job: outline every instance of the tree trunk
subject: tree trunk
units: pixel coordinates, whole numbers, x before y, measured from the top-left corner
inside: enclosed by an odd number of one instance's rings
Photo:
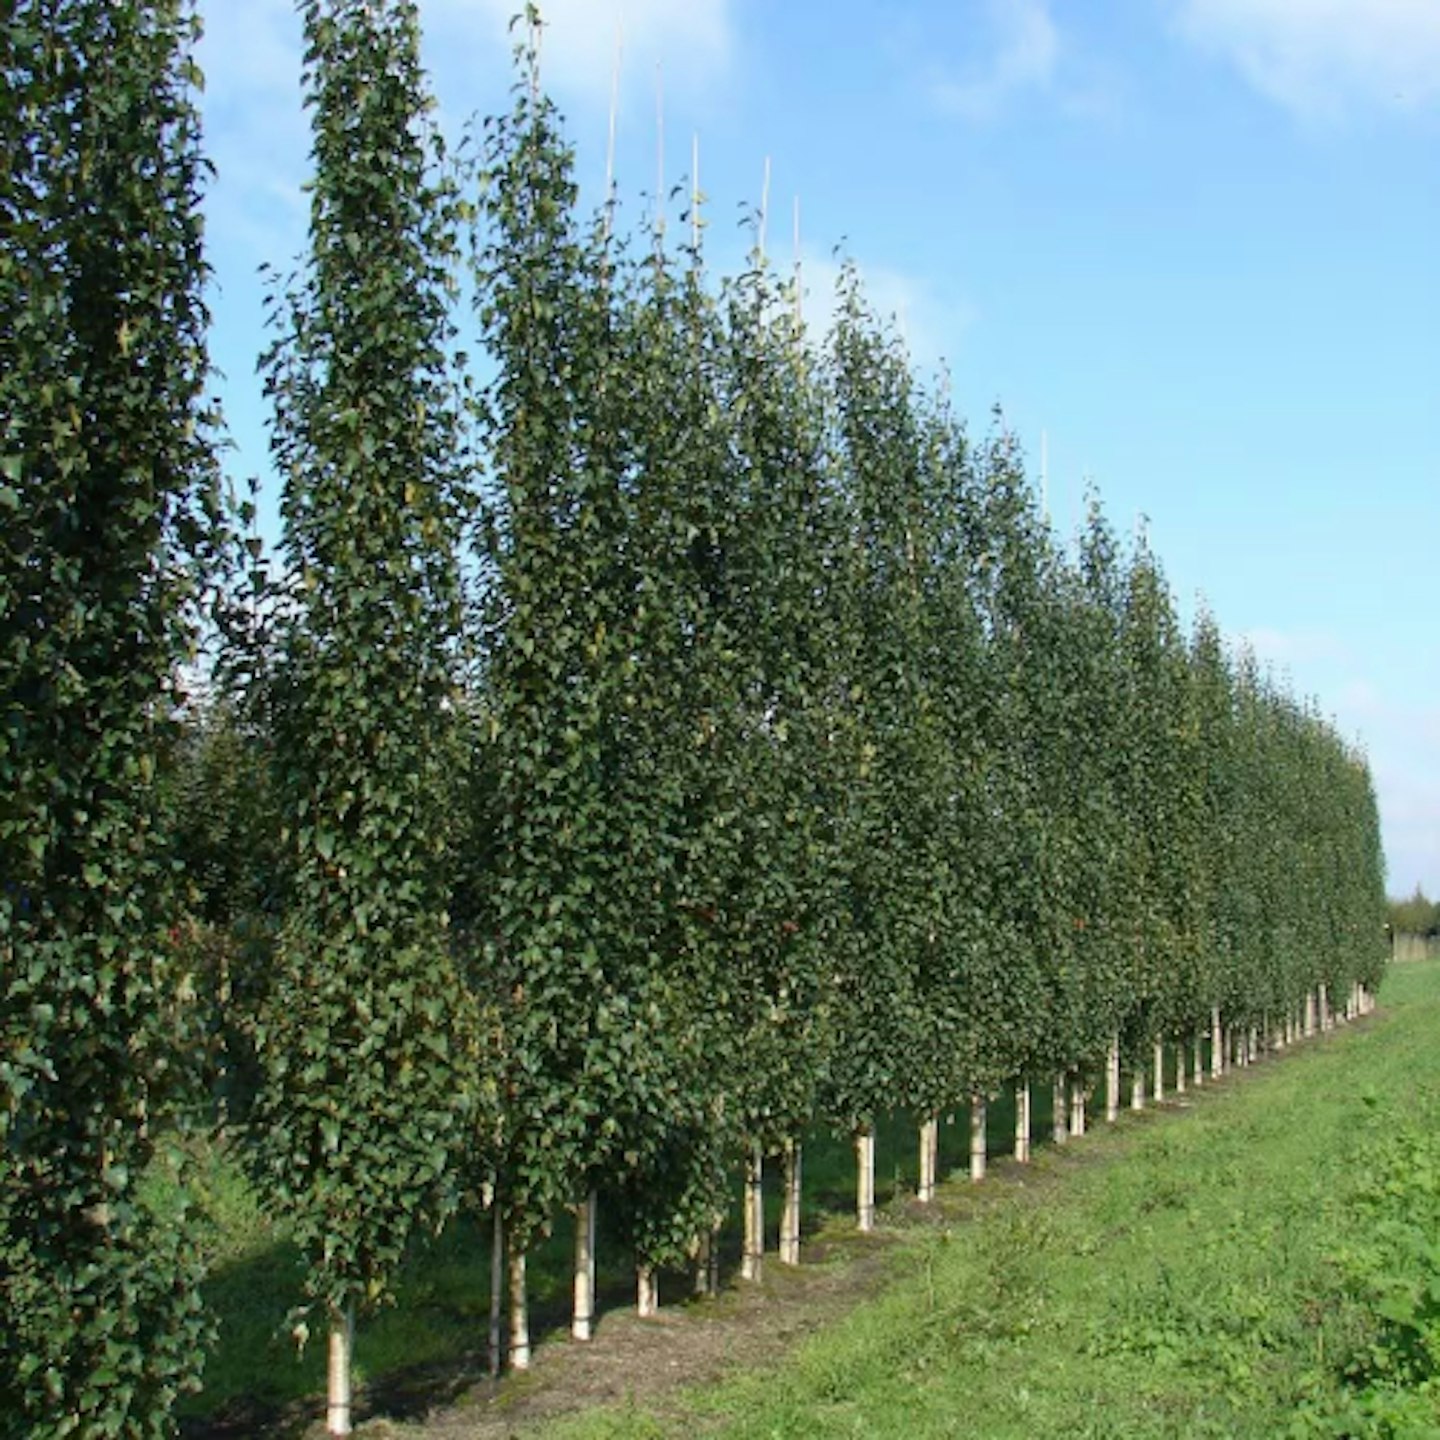
[[[1328,992],[1327,987],[1323,984],[1318,987],[1319,998],[1318,1003],[1320,1028],[1322,1032],[1327,1032],[1333,1028],[1333,1023],[1330,1012]]]
[[[327,1381],[327,1434],[331,1436],[349,1436],[352,1432],[352,1395],[353,1309],[347,1307],[344,1311],[332,1307],[329,1316]]]
[[[1054,1078],[1052,1085],[1052,1138],[1055,1144],[1060,1145],[1064,1144],[1068,1137],[1067,1090],[1065,1074],[1061,1073]]]
[[[875,1138],[873,1129],[865,1128],[855,1136],[855,1144],[857,1175],[857,1229],[863,1233],[870,1233],[874,1230],[875,1208]]]
[[[1120,1043],[1118,1035],[1112,1037],[1107,1054],[1106,1077],[1106,1121],[1113,1124],[1118,1118],[1120,1107],[1121,1079]]]
[[[509,1310],[509,1363],[512,1370],[525,1372],[529,1369],[531,1356],[528,1317],[528,1304],[525,1253],[512,1248],[508,1258]]]
[[[800,1263],[802,1171],[802,1148],[800,1142],[792,1138],[786,1142],[783,1158],[783,1201],[779,1250],[779,1258],[782,1264],[797,1267]]]
[[[1197,1089],[1203,1085],[1205,1072],[1203,1046],[1203,1038],[1197,1033],[1193,1045],[1193,1084]]]
[[[637,1267],[637,1313],[640,1318],[651,1318],[658,1314],[659,1306],[658,1280],[654,1267],[646,1263],[639,1263]]]
[[[1224,1074],[1224,1041],[1220,1007],[1212,1007],[1211,1038],[1211,1078],[1219,1079]]]
[[[1132,1073],[1130,1108],[1132,1112],[1143,1111],[1145,1103],[1145,1077],[1143,1063],[1138,1063]]]
[[[1306,1038],[1312,1038],[1316,1032],[1316,999],[1313,991],[1307,991],[1305,996],[1304,1023],[1304,1034]]]
[[[492,1200],[492,1241],[488,1346],[491,1377],[498,1377],[503,1363],[503,1348],[502,1317],[505,1271],[504,1258],[505,1246],[503,1216],[498,1200]]]
[[[923,1203],[930,1203],[934,1198],[938,1166],[938,1118],[932,1117],[922,1123],[920,1131],[920,1172],[917,1199]]]
[[[1185,1047],[1183,1038],[1178,1038],[1175,1044],[1176,1065],[1175,1070],[1175,1092],[1177,1096],[1183,1095],[1187,1088],[1187,1071]]]
[[[1020,1163],[1029,1163],[1031,1147],[1031,1092],[1028,1080],[1022,1080],[1015,1085],[1015,1114],[1014,1159]]]
[[[1153,1098],[1156,1104],[1163,1103],[1165,1096],[1164,1066],[1165,1062],[1165,1049],[1163,1040],[1157,1038],[1153,1044]]]
[[[741,1275],[745,1280],[758,1281],[762,1278],[764,1247],[763,1168],[763,1152],[759,1143],[755,1141],[747,1157],[745,1169],[744,1224]]]
[[[1076,1138],[1083,1137],[1086,1130],[1086,1097],[1082,1077],[1077,1073],[1070,1079],[1069,1110],[1069,1135]]]
[[[986,1132],[987,1106],[985,1099],[977,1094],[971,1098],[970,1114],[970,1179],[977,1183],[985,1178],[987,1165],[987,1136]]]
[[[576,1208],[573,1288],[572,1337],[579,1341],[589,1341],[592,1337],[595,1312],[597,1195],[593,1188]]]

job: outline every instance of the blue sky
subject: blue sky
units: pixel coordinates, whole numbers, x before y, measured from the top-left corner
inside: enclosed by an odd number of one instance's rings
[[[770,162],[769,249],[791,264],[797,196],[809,315],[822,323],[839,243],[858,260],[874,301],[897,317],[920,367],[948,366],[958,407],[978,433],[998,402],[1038,472],[1044,435],[1051,514],[1062,535],[1074,528],[1087,480],[1099,487],[1112,520],[1127,530],[1141,514],[1186,613],[1201,593],[1230,637],[1245,641],[1368,750],[1379,793],[1392,894],[1440,888],[1440,649],[1434,642],[1440,496],[1440,0],[897,0],[551,0],[543,57],[548,86],[568,116],[589,198],[602,192],[617,34],[621,53],[617,161],[623,223],[642,224],[658,181],[687,184],[696,135],[714,265],[731,269],[747,244],[738,219],[758,204]],[[289,0],[204,0],[207,148],[219,171],[208,201],[215,365],[232,437],[234,474],[266,474],[265,409],[253,365],[262,343],[260,263],[285,266],[303,249],[308,139],[299,101],[300,24]],[[510,0],[422,0],[427,60],[446,130],[508,106]]]

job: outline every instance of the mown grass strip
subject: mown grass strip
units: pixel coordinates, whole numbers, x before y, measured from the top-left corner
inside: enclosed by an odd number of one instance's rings
[[[700,1433],[739,1437],[1041,1437],[1266,1437],[1348,1433],[1334,1417],[1347,1407],[1343,1371],[1376,1337],[1377,1318],[1344,1273],[1343,1255],[1368,1241],[1375,1211],[1364,1203],[1368,1161],[1397,1129],[1440,1096],[1440,963],[1397,967],[1385,982],[1383,1013],[1186,1098],[1187,1103],[1099,1133],[1039,1163],[1034,1178],[973,1218],[917,1240],[893,1289],[818,1335],[775,1370],[742,1374],[729,1383],[666,1402],[663,1412],[599,1413],[547,1429],[549,1440]]]

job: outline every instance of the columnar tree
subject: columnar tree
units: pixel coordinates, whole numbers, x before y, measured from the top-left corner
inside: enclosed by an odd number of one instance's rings
[[[0,1410],[6,1435],[168,1435],[176,1393],[197,1383],[202,1335],[195,1240],[182,1214],[158,1213],[142,1182],[167,1138],[182,1065],[185,981],[168,937],[179,898],[160,781],[174,739],[180,665],[192,654],[200,589],[220,531],[203,388],[206,372],[199,199],[203,169],[193,91],[195,18],[188,4],[18,0],[0,30],[6,101],[0,109],[0,313],[0,792],[0,1309]]]
[[[449,784],[456,752],[454,650],[458,626],[459,425],[447,350],[453,198],[434,173],[438,155],[420,63],[417,7],[408,0],[309,0],[304,6],[305,96],[314,138],[309,250],[302,271],[277,306],[277,336],[263,363],[275,409],[271,446],[281,478],[285,579],[271,687],[276,732],[277,792],[284,819],[289,894],[271,999],[257,1035],[264,1077],[254,1116],[259,1183],[287,1216],[307,1260],[306,1297],[320,1305],[331,1336],[331,1433],[349,1431],[348,1340],[353,1309],[382,1301],[412,1233],[441,1219],[451,1202],[450,1165],[477,1084],[457,1063],[462,991],[453,978],[448,921]]]

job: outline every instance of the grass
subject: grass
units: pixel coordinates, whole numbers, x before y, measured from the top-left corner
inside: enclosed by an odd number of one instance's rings
[[[853,1293],[803,1328],[809,1337],[774,1364],[756,1364],[757,1342],[732,1378],[686,1390],[646,1383],[648,1350],[629,1356],[636,1383],[624,1406],[547,1424],[540,1416],[584,1404],[582,1383],[561,1364],[522,1384],[506,1380],[496,1398],[517,1430],[561,1440],[701,1434],[742,1437],[936,1436],[1201,1437],[1428,1433],[1338,1426],[1347,1398],[1345,1370],[1376,1336],[1376,1317],[1342,1263],[1375,1218],[1361,1195],[1370,1155],[1430,1095],[1440,1110],[1440,963],[1395,966],[1383,992],[1385,1013],[1138,1117],[1129,1115],[1062,1149],[1042,1148],[1027,1171],[1009,1166],[976,1191],[960,1175],[922,1223],[906,1201],[917,1179],[915,1121],[895,1115],[880,1127],[878,1173],[886,1228],[904,1236],[887,1254],[892,1280],[878,1297],[854,1309]],[[300,1290],[300,1259],[244,1180],[235,1154],[221,1150],[206,1156],[204,1206],[216,1225],[217,1245],[208,1293],[224,1341],[207,1368],[205,1394],[188,1401],[188,1434],[297,1435],[315,1411],[324,1383],[321,1345],[298,1356],[283,1323]],[[488,1306],[489,1253],[486,1226],[464,1219],[413,1255],[396,1305],[360,1327],[356,1369],[396,1420],[463,1395],[480,1375]],[[854,1191],[850,1145],[818,1134],[806,1143],[806,1232],[842,1233]],[[534,1330],[541,1338],[566,1324],[571,1233],[564,1222],[530,1265]],[[601,1219],[601,1309],[619,1310],[634,1301],[629,1258],[606,1244]],[[965,1170],[969,1128],[963,1108],[941,1126],[942,1174]],[[992,1154],[1008,1150],[1013,1110],[998,1101],[988,1115]],[[532,1387],[575,1385],[570,1405],[530,1407]],[[1034,1134],[1049,1134],[1048,1086],[1035,1087]],[[767,1208],[773,1237],[779,1201],[771,1174]],[[625,1329],[602,1332],[602,1344],[627,1344]],[[679,1299],[684,1285],[670,1277],[664,1299]]]
[[[1376,1343],[1377,1317],[1345,1263],[1375,1225],[1372,1161],[1417,1114],[1440,1108],[1440,965],[1428,962],[1392,971],[1382,996],[1389,1012],[1188,1098],[1187,1112],[1151,1113],[1037,1161],[1034,1178],[961,1224],[939,1228],[906,1250],[903,1274],[884,1296],[814,1336],[780,1365],[663,1402],[560,1423],[543,1432],[551,1440],[698,1434],[734,1437],[1016,1437],[1227,1437],[1440,1435],[1440,1410],[1406,1424],[1354,1419],[1345,1376]]]

